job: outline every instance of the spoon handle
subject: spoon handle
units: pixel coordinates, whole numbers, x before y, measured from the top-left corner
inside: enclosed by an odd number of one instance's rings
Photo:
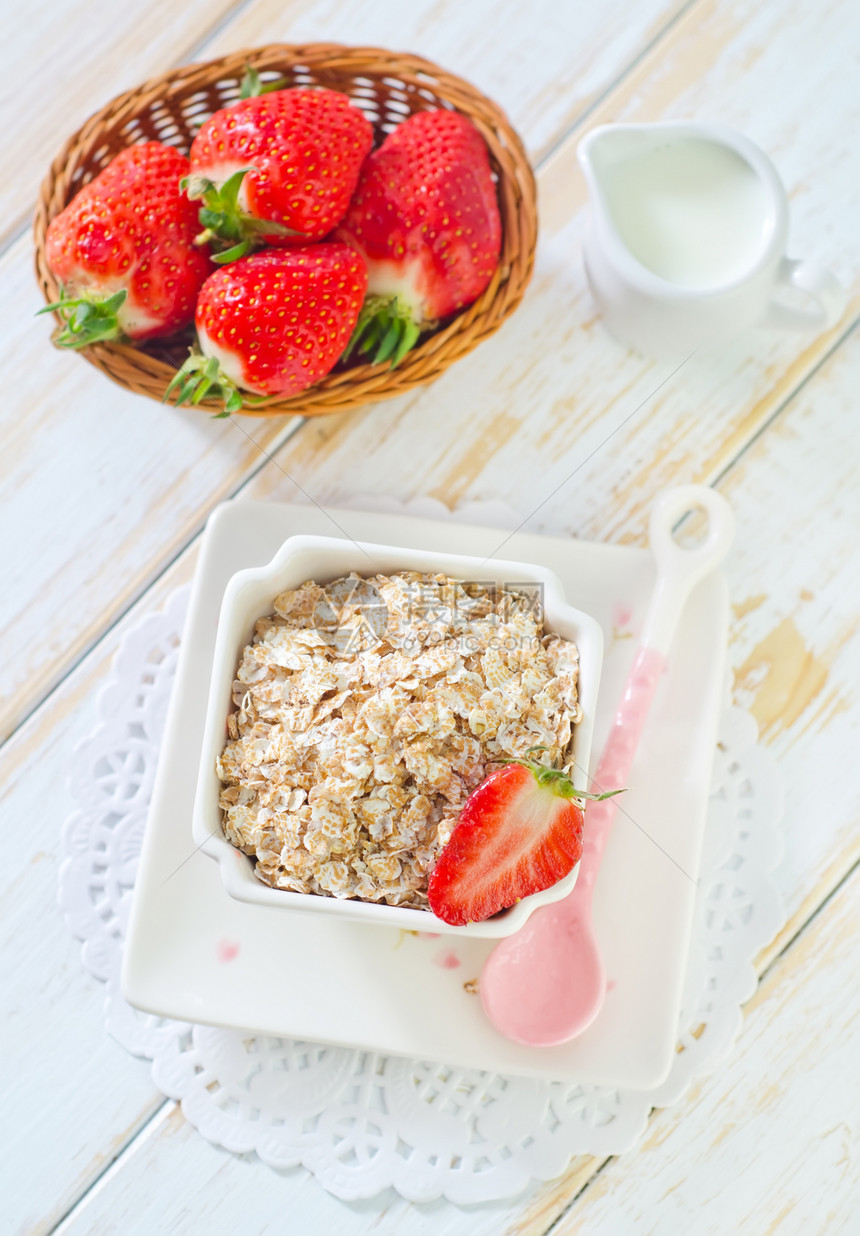
[[[616,798],[591,802],[586,810],[580,873],[572,891],[566,898],[538,909],[517,933],[501,941],[483,966],[479,987],[482,1006],[491,1024],[513,1041],[535,1047],[562,1044],[589,1027],[601,1009],[606,992],[606,977],[598,943],[591,927],[591,901],[598,869],[617,808]],[[641,643],[623,691],[594,780],[599,791],[618,789],[626,785],[682,610],[693,587],[723,559],[732,539],[733,517],[726,499],[703,486],[691,485],[664,493],[656,501],[648,527],[657,568],[657,583],[646,618]],[[708,515],[708,530],[704,541],[695,548],[684,548],[674,540],[674,528],[691,507]]]
[[[617,707],[608,738],[593,780],[595,788],[601,793],[624,788],[637,750],[666,661],[666,656],[655,648],[643,646],[639,648]],[[586,808],[580,871],[575,892],[582,903],[590,904],[596,875],[618,806],[618,797],[613,797],[599,801],[591,801]]]
[[[722,561],[733,538],[734,520],[729,503],[715,491],[700,485],[687,485],[663,492],[656,501],[649,520],[649,538],[657,569],[657,581],[645,621],[642,640],[614,716],[610,733],[593,780],[599,793],[625,788],[683,608],[694,586]],[[572,895],[584,906],[590,907],[596,875],[619,803],[615,797],[603,801],[590,803],[586,809],[580,874]],[[683,548],[674,538],[674,528],[686,513],[697,508],[708,517],[705,539],[695,548]]]

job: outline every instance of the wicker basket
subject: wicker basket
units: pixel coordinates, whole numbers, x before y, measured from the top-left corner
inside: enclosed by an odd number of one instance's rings
[[[497,180],[502,229],[502,259],[490,285],[478,300],[414,348],[397,368],[359,363],[335,370],[317,384],[288,398],[274,396],[242,412],[255,415],[315,415],[350,410],[365,403],[390,398],[432,380],[497,329],[519,303],[532,273],[537,226],[534,178],[522,144],[501,110],[471,85],[418,56],[334,44],[278,45],[249,50],[175,70],[120,96],[87,121],[58,154],[41,189],[34,226],[37,274],[48,303],[59,299],[59,287],[46,265],[44,244],[47,225],[85,183],[92,179],[122,148],[140,141],[160,140],[186,151],[205,118],[239,97],[240,83],[249,65],[265,80],[282,77],[295,86],[319,85],[347,93],[373,124],[377,143],[410,113],[446,106],[468,115],[484,136]],[[134,347],[115,343],[97,344],[82,350],[81,355],[126,389],[160,400],[175,370],[187,354],[187,346],[173,340]]]

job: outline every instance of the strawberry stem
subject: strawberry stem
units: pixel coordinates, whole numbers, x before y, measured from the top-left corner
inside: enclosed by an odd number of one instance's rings
[[[252,246],[248,240],[243,240],[231,248],[212,254],[212,260],[220,265],[227,264],[240,258],[248,254],[251,250]]]
[[[123,289],[107,297],[89,293],[78,297],[68,297],[62,291],[60,299],[37,311],[37,315],[54,311],[61,313],[65,324],[54,332],[53,341],[58,346],[68,348],[82,348],[98,342],[114,340],[124,341],[126,337],[118,323],[118,311],[127,298],[127,291]]]
[[[243,396],[235,384],[223,371],[215,358],[208,358],[193,349],[188,358],[177,372],[165,391],[162,402],[168,402],[172,394],[176,393],[175,405],[197,406],[205,399],[224,401],[223,411],[212,415],[223,417],[239,411],[243,405]]]
[[[602,801],[624,792],[624,788],[598,793],[577,789],[565,771],[525,758],[501,758],[493,762],[505,765],[518,764],[530,770],[540,786],[551,788],[554,794],[565,799],[570,798],[591,801]],[[544,745],[528,748],[527,755],[532,751],[545,750]]]
[[[389,361],[392,369],[397,366],[416,343],[421,333],[421,328],[413,319],[410,308],[397,296],[390,297],[370,296],[365,301],[352,336],[342,358],[346,360],[355,349],[362,355],[370,355],[371,363],[380,364]]]
[[[304,234],[272,220],[258,218],[242,210],[238,200],[242,183],[251,168],[245,168],[236,172],[219,188],[208,178],[197,176],[184,177],[180,183],[181,188],[191,200],[202,200],[198,218],[203,230],[195,237],[194,243],[201,246],[209,244],[213,250],[213,260],[221,264],[231,262],[262,246],[267,236],[300,236]]]
[[[246,71],[240,84],[240,99],[242,100],[281,90],[288,85],[288,80],[282,77],[268,82],[262,82],[259,73],[249,65],[246,65]]]

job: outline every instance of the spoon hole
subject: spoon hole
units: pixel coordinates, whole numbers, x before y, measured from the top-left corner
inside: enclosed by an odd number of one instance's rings
[[[672,538],[678,547],[687,551],[694,551],[701,548],[707,540],[709,529],[709,515],[703,506],[696,505],[686,512],[674,525],[672,529]]]

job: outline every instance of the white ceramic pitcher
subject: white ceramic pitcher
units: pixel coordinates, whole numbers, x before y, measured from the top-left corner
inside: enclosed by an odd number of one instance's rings
[[[702,346],[717,343],[754,324],[822,332],[836,323],[845,311],[845,292],[832,274],[814,262],[789,260],[784,254],[788,228],[788,199],[783,185],[769,158],[745,136],[717,124],[680,121],[651,124],[605,125],[590,132],[579,145],[578,156],[588,184],[592,211],[585,247],[585,265],[591,287],[608,329],[619,341],[649,355],[667,359],[684,357]],[[788,287],[807,294],[809,309],[779,303],[779,294]]]

